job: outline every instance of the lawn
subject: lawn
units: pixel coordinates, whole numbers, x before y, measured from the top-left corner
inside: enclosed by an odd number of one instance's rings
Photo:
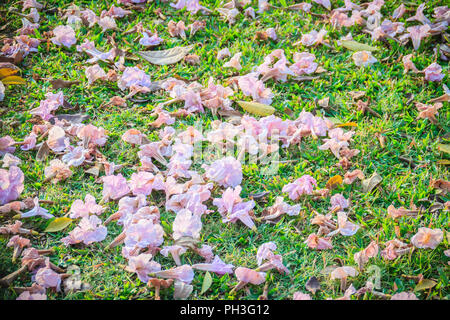
[[[370,259],[358,275],[346,281],[357,289],[363,288],[368,280],[376,282],[376,290],[381,296],[370,292],[352,297],[361,300],[388,298],[398,292],[414,292],[419,299],[449,299],[449,259],[444,252],[449,249],[449,206],[441,205],[450,200],[449,193],[432,186],[431,179],[449,180],[449,156],[439,145],[449,145],[450,111],[445,101],[435,122],[419,117],[415,102],[425,103],[444,94],[443,84],[448,83],[448,64],[434,51],[448,41],[448,34],[426,37],[416,52],[410,42],[403,44],[393,40],[373,41],[362,26],[335,28],[320,15],[330,11],[313,2],[311,13],[284,9],[295,1],[270,2],[275,6],[251,19],[240,13],[233,24],[224,21],[215,9],[224,6],[218,1],[200,1],[213,13],[203,14],[173,9],[168,2],[152,1],[124,17],[116,19],[117,29],[103,31],[97,23],[91,27],[81,24],[75,32],[78,45],[88,38],[104,53],[113,47],[107,37],[113,37],[118,48],[127,52],[124,66],[138,66],[155,82],[175,77],[207,86],[211,77],[218,84],[228,86],[232,77],[247,74],[275,49],[282,49],[290,62],[295,52],[312,52],[323,72],[311,74],[312,79],[278,82],[271,79],[264,83],[274,94],[271,104],[278,118],[295,120],[303,110],[327,118],[347,131],[355,131],[349,146],[361,151],[351,159],[349,170],[361,169],[366,179],[377,173],[383,178],[371,191],[364,190],[360,180],[350,184],[337,183],[329,195],[340,193],[352,202],[347,211],[350,220],[361,228],[352,236],[335,235],[332,239],[333,249],[317,250],[308,247],[305,240],[319,228],[310,221],[316,215],[329,213],[330,197],[303,196],[293,202],[282,189],[285,185],[308,173],[317,181],[317,189],[325,188],[330,178],[347,173],[330,150],[320,150],[324,137],[305,137],[299,144],[280,149],[278,167],[276,173],[264,175],[261,165],[247,161],[242,165],[242,200],[255,200],[254,214],[257,218],[281,196],[291,205],[301,204],[298,216],[284,215],[272,224],[256,220],[256,231],[240,223],[224,223],[211,199],[221,197],[225,188],[215,185],[206,204],[212,212],[203,216],[199,244],[208,244],[223,261],[236,267],[257,268],[256,256],[258,247],[272,240],[290,273],[286,274],[273,270],[266,272],[265,284],[248,286],[236,292],[231,291],[238,282],[234,274],[217,275],[211,271],[212,284],[202,293],[206,272],[195,270],[190,299],[257,299],[263,295],[270,299],[292,299],[295,292],[309,293],[304,285],[313,276],[320,280],[320,290],[310,296],[314,299],[335,299],[343,296],[340,280],[331,280],[329,272],[333,267],[348,266],[357,267],[354,255],[375,240],[383,251],[386,241],[398,239],[408,244],[421,226],[444,231],[443,241],[434,249],[415,248],[393,260],[384,259],[380,254]],[[45,33],[67,23],[61,16],[71,4],[90,9],[98,15],[118,1],[40,1],[46,5],[40,12],[40,26],[31,36],[42,40],[37,52],[31,53],[19,64],[26,85],[7,86],[4,101],[0,103],[0,138],[8,135],[21,142],[41,120],[29,113],[50,92],[63,91],[65,100],[74,107],[68,110],[59,109],[56,113],[81,113],[90,116],[84,122],[107,130],[107,143],[98,150],[111,162],[124,165],[118,172],[128,179],[139,165],[138,148],[121,140],[121,136],[129,129],[138,129],[152,141],[159,141],[158,129],[153,127],[152,109],[171,99],[164,89],[127,98],[126,106],[115,106],[108,102],[115,96],[125,97],[128,92],[119,89],[116,81],[97,81],[89,86],[85,73],[87,54],[48,42]],[[24,227],[38,231],[41,235],[28,237],[36,249],[54,248],[49,260],[61,268],[78,270],[82,281],[90,285],[85,290],[59,291],[47,290],[47,299],[154,299],[154,291],[133,273],[125,270],[128,261],[122,254],[122,245],[109,249],[105,248],[123,229],[115,221],[107,225],[108,234],[105,240],[88,245],[65,246],[60,240],[79,224],[76,219],[66,228],[57,232],[43,232],[51,221],[41,217],[21,218]],[[18,148],[14,155],[23,160],[19,166],[25,175],[24,190],[19,198],[36,197],[49,202],[41,205],[57,218],[68,214],[73,202],[89,193],[99,202],[102,197],[102,181],[86,171],[94,166],[88,163],[72,168],[73,176],[56,184],[45,180],[44,171],[52,159],[62,158],[53,152],[43,161],[36,160],[37,150],[23,151]],[[194,44],[191,54],[199,55],[199,65],[191,65],[185,61],[163,66],[152,64],[137,54],[146,49],[137,41],[139,34],[125,32],[140,22],[165,40],[153,51]],[[14,37],[21,26],[21,3],[7,0],[0,8],[0,39]],[[355,41],[376,47],[373,56],[379,61],[366,67],[357,67],[352,59],[353,52],[336,42],[350,31]],[[232,117],[215,114],[206,108],[205,112],[176,118],[173,128],[180,131],[200,122],[204,132],[211,130],[212,120],[233,121]],[[172,227],[176,214],[165,209],[164,192],[153,192],[146,199],[159,208],[165,236],[164,246],[173,244]],[[401,58],[411,53],[417,69],[422,70],[436,61],[443,69],[444,77],[441,82],[425,81],[422,73],[405,72]],[[12,263],[13,248],[6,247],[10,237],[0,237],[0,279],[21,267],[20,259]],[[206,20],[205,28],[185,39],[169,35],[167,25],[170,20],[188,25],[196,20]],[[15,299],[19,294],[12,288],[32,286],[31,273],[24,273],[8,287],[0,288],[0,299]],[[298,43],[303,34],[322,28],[327,29],[326,44],[307,47]],[[232,55],[241,51],[241,71],[223,66],[230,59],[217,60],[217,51],[228,47]],[[386,208],[390,207],[420,208],[418,216],[389,217]],[[377,114],[358,111],[354,94],[359,91],[365,91],[361,98]],[[410,11],[398,20],[408,27],[418,22],[405,22],[423,1],[404,3]],[[181,258],[182,264],[192,265],[205,260],[189,249]],[[116,200],[102,204],[107,208],[99,217],[103,222],[119,208]],[[386,1],[381,10],[384,19],[389,17],[402,1]],[[50,82],[53,78],[79,82],[67,88],[54,90]],[[256,33],[275,27],[278,40],[256,39]],[[171,258],[157,253],[154,258],[165,269],[176,266]],[[444,4],[440,1],[427,1],[424,13],[431,21],[434,8]],[[252,101],[240,90],[234,90],[231,101]],[[0,216],[0,226],[12,223],[14,214]],[[161,299],[173,299],[173,288],[161,291]],[[432,287],[416,288],[421,279],[433,280]],[[183,102],[165,106],[170,112],[183,108]],[[191,167],[203,174],[202,159],[198,159]],[[249,114],[234,102],[232,107],[243,114]],[[345,6],[343,1],[332,1],[334,8]],[[105,71],[112,67],[100,60],[99,64]],[[256,9],[256,0],[250,4]]]

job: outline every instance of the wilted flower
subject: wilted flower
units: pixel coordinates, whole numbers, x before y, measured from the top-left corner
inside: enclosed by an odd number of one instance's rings
[[[89,155],[89,150],[88,150],[81,146],[79,146],[74,148],[70,151],[64,155],[63,154],[62,159],[68,166],[72,166],[76,167],[82,165],[86,159]]]
[[[401,38],[407,38],[407,37],[411,38],[411,40],[413,44],[414,50],[418,51],[422,39],[429,36],[430,35],[429,30],[430,32],[431,28],[428,24],[424,24],[426,25],[408,27],[407,30],[408,34],[407,35]]]
[[[445,75],[440,72],[442,72],[442,68],[439,64],[435,63],[433,63],[423,70],[424,74],[425,72],[425,80],[430,81],[434,81],[438,82],[442,80],[443,79]]]
[[[358,264],[360,271],[364,266],[369,260],[369,259],[377,256],[379,249],[378,245],[376,241],[372,241],[365,249],[354,254],[354,259],[356,263]]]
[[[152,254],[140,254],[136,256],[131,256],[128,261],[128,265],[125,269],[130,272],[135,272],[140,280],[145,283],[150,280],[149,274],[152,273],[157,272],[161,270],[161,265],[158,263],[152,260]]]
[[[160,252],[163,256],[168,257],[169,255],[170,254],[174,260],[177,266],[181,265],[180,256],[186,252],[186,248],[183,247],[178,245],[173,245],[171,246],[165,246]]]
[[[60,26],[56,27],[53,31],[54,37],[50,39],[54,44],[59,45],[63,45],[69,48],[77,42],[77,40],[75,36],[75,31],[71,28],[73,27],[66,25],[68,26]]]
[[[46,219],[49,219],[55,217],[51,214],[47,212],[49,211],[39,206],[39,200],[37,197],[33,199],[34,205],[34,207],[29,211],[21,214],[21,218],[25,218],[37,216],[40,216]]]
[[[315,61],[314,63],[315,57],[313,54],[312,54],[304,52],[300,53],[295,53],[294,56],[294,64],[293,64],[288,68],[292,71],[297,75],[299,76],[305,74],[310,74],[316,71],[318,65]]]
[[[322,238],[317,235],[313,233],[311,234],[310,234],[305,242],[310,248],[320,250],[324,250],[333,248],[333,247],[329,239],[330,238]]]
[[[325,29],[321,29],[318,33],[316,30],[312,30],[310,33],[304,34],[302,36],[300,43],[304,45],[305,46],[310,46],[323,43],[325,35],[328,33]]]
[[[341,210],[345,209],[349,207],[349,202],[343,195],[339,193],[332,196],[330,200],[331,206],[330,210]]]
[[[179,36],[184,39],[186,38],[185,31],[187,28],[185,25],[184,21],[178,21],[176,24],[172,19],[168,24],[168,30],[169,34],[173,37],[175,37]]]
[[[239,71],[240,69],[241,71],[242,67],[240,63],[240,59],[242,55],[242,53],[240,52],[238,52],[226,63],[222,66],[225,67],[234,68]]]
[[[87,145],[102,146],[106,143],[107,137],[103,128],[94,126],[91,124],[89,124],[84,126],[78,131],[77,136],[80,139]]]
[[[367,67],[367,66],[376,62],[377,62],[377,58],[373,57],[370,51],[356,51],[352,56],[353,59],[355,63],[355,65],[360,66]]]
[[[87,245],[97,242],[103,241],[106,237],[107,233],[107,228],[101,224],[102,222],[97,216],[93,215],[88,217],[87,216],[82,218],[78,226],[69,232],[68,236],[61,239],[62,242],[67,246],[72,244],[76,244],[81,242]]]
[[[192,265],[192,268],[205,271],[213,272],[217,274],[222,275],[228,273],[230,274],[233,273],[233,265],[224,263],[220,258],[216,255],[211,263],[204,263],[196,264]]]
[[[443,104],[439,102],[438,103],[430,104],[424,104],[416,101],[415,105],[419,112],[417,118],[428,119],[433,123],[437,123],[436,115],[439,115],[438,110],[438,109],[442,108]]]
[[[235,271],[236,278],[242,283],[239,287],[243,287],[245,284],[250,283],[254,285],[259,285],[265,282],[266,273],[264,272],[259,272],[248,268],[242,267],[238,267]],[[235,287],[234,291],[238,290]]]
[[[107,80],[107,75],[105,71],[97,64],[93,64],[95,65],[86,68],[85,70],[85,74],[88,80],[88,84],[90,85],[95,82],[95,81],[100,79],[103,80]]]
[[[107,30],[113,29],[117,29],[117,25],[114,18],[113,18],[109,16],[106,16],[102,17],[97,21],[98,25],[102,28],[102,32],[104,32]]]
[[[159,271],[154,274],[158,277],[173,279],[181,281],[185,283],[191,283],[194,277],[194,271],[193,271],[191,266],[187,265],[183,265],[178,267],[166,270]]]
[[[1,138],[0,139],[0,155],[4,155],[8,153],[14,153],[16,148],[14,147],[15,141],[8,135]]]
[[[44,169],[44,174],[47,181],[50,180],[54,183],[58,183],[58,182],[66,179],[72,176],[73,172],[70,170],[69,166],[60,160],[58,159],[54,159],[50,161],[50,165]]]
[[[292,200],[297,200],[301,195],[306,194],[312,194],[312,193],[314,186],[317,186],[317,183],[315,179],[309,175],[303,175],[303,176],[299,178],[292,183],[287,184],[283,187],[282,192],[286,192],[289,193],[289,198]]]
[[[243,76],[238,77],[238,84],[244,95],[251,96],[254,101],[264,104],[270,105],[272,101],[274,95],[270,88],[266,88],[263,81],[258,80],[257,73],[250,73]]]
[[[415,247],[420,248],[427,248],[434,249],[442,242],[443,238],[443,231],[440,229],[432,229],[424,227],[421,227],[415,235],[411,238],[411,242]]]
[[[399,292],[393,295],[392,294],[391,300],[419,300],[416,295],[412,292]]]
[[[36,283],[44,288],[54,288],[58,291],[60,290],[61,280],[61,276],[50,268],[48,259],[45,267],[39,269],[35,275],[35,279]]]

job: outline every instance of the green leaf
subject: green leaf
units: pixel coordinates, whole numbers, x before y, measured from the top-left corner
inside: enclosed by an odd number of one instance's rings
[[[418,283],[415,288],[414,291],[420,291],[432,288],[437,284],[435,281],[427,279],[424,279]]]
[[[62,217],[52,220],[44,231],[45,232],[55,232],[63,230],[65,228],[70,225],[73,220],[67,217]]]
[[[450,144],[439,144],[438,146],[438,150],[442,152],[449,153],[450,155]]]
[[[272,107],[268,105],[263,104],[256,102],[237,101],[238,104],[246,111],[253,114],[261,116],[268,116],[274,113],[275,111],[276,110]]]
[[[350,50],[355,51],[376,51],[379,49],[378,48],[365,44],[361,43],[351,40],[342,40],[340,41],[342,45],[342,46]]]
[[[202,294],[206,292],[210,287],[212,283],[212,278],[209,272],[206,272],[203,282],[202,287],[200,294]]]

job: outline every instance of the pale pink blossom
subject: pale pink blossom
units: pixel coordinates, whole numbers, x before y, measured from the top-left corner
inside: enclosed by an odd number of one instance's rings
[[[131,144],[136,145],[141,145],[145,143],[143,142],[148,142],[148,140],[145,134],[141,133],[142,132],[136,129],[129,129],[121,136],[122,140]]]
[[[136,273],[138,277],[142,282],[147,283],[150,278],[149,274],[160,271],[162,266],[158,263],[152,260],[152,254],[140,254],[136,256],[131,256],[128,261],[128,265],[126,268],[127,271]]]
[[[315,59],[315,55],[309,53],[303,52],[301,53],[295,53],[293,58],[294,60],[294,64],[293,64],[288,68],[298,76],[305,74],[310,74],[316,71],[318,64],[314,61]]]
[[[290,193],[289,194],[289,198],[292,200],[297,200],[301,195],[306,194],[312,194],[312,193],[314,186],[317,186],[317,183],[315,179],[309,175],[303,175],[303,176],[297,179],[292,183],[287,184],[283,187],[282,192]]]
[[[217,183],[221,186],[226,187],[235,187],[241,184],[243,178],[242,171],[242,167],[239,161],[232,157],[226,157],[215,161],[210,165],[203,165],[202,167],[206,170],[205,174],[208,179],[212,180]]]
[[[424,227],[421,227],[415,235],[411,238],[411,242],[415,247],[420,248],[425,248],[434,249],[442,242],[443,238],[443,232],[442,230],[437,228],[435,229],[428,228]]]
[[[14,145],[15,144],[15,140],[8,135],[1,138],[0,139],[0,155],[2,156],[8,153],[12,154],[13,153],[14,153],[16,149]]]
[[[36,140],[37,136],[35,133],[31,132],[28,136],[26,136],[21,144],[20,149],[24,151],[26,151],[31,150],[35,148],[37,139]]]
[[[48,257],[47,259],[46,266],[42,268],[39,269],[34,277],[36,283],[44,288],[55,288],[57,292],[58,291],[60,290],[61,281],[61,277],[59,274],[52,270],[49,264]]]
[[[239,87],[242,91],[245,96],[251,96],[254,101],[264,104],[270,105],[274,96],[270,88],[266,88],[262,80],[258,80],[257,73],[250,73],[243,76],[238,77],[238,83]]]
[[[265,272],[259,272],[248,268],[242,267],[237,267],[235,271],[236,278],[241,282],[246,283],[250,283],[254,285],[259,285],[265,282],[266,274]]]
[[[41,207],[40,207],[38,198],[37,197],[33,199],[34,205],[34,207],[30,210],[27,212],[21,214],[21,218],[25,218],[37,216],[40,216],[46,219],[49,219],[54,217],[53,215],[48,212],[48,210]]]
[[[115,200],[119,199],[124,196],[130,192],[126,179],[121,174],[116,175],[111,175],[103,177],[103,189],[102,193],[103,197],[102,200],[105,201],[111,200]]]
[[[199,0],[177,0],[179,1],[175,4],[171,3],[170,6],[178,10],[180,10],[184,8],[193,14],[195,14],[200,10],[204,9],[204,7],[199,4]]]
[[[426,25],[408,27],[407,30],[408,34],[404,35],[406,36],[401,38],[411,38],[411,40],[413,44],[414,50],[418,50],[420,46],[421,40],[426,37],[430,36],[429,30],[430,32],[431,28],[428,24],[424,24]]]
[[[364,179],[364,175],[362,171],[360,169],[356,169],[352,171],[350,171],[345,173],[343,182],[346,184],[352,184],[357,178],[361,180]]]
[[[81,146],[79,146],[74,148],[67,153],[62,156],[62,160],[69,166],[72,166],[77,167],[82,165],[86,159],[87,158],[89,158],[89,150],[88,150]]]
[[[86,144],[97,146],[104,146],[106,142],[107,138],[106,134],[104,129],[100,127],[96,127],[90,124],[84,126],[78,131],[77,136],[80,139]]]
[[[127,247],[134,248],[139,248],[143,249],[147,248],[152,249],[159,247],[163,243],[164,239],[163,238],[164,232],[162,228],[159,224],[155,224],[150,220],[142,219],[136,223],[129,226],[126,230],[126,236],[124,242]]]
[[[376,241],[372,241],[365,249],[354,254],[354,259],[355,261],[358,265],[361,270],[367,262],[368,262],[370,258],[374,258],[378,255],[379,249],[378,245]]]
[[[80,199],[75,200],[72,204],[69,213],[70,218],[74,219],[77,218],[81,218],[88,217],[93,214],[98,215],[104,212],[106,208],[102,207],[102,206],[97,204],[95,199],[91,194],[86,194],[84,202]]]
[[[171,117],[170,113],[164,110],[160,107],[155,107],[150,115],[151,116],[157,116],[157,119],[150,124],[152,126],[158,128],[162,126],[163,125],[171,125],[175,123],[175,118]]]
[[[176,264],[177,266],[181,265],[180,256],[180,255],[184,254],[187,250],[183,247],[178,245],[174,245],[170,246],[165,246],[160,252],[163,256],[168,257],[170,253]]]
[[[217,56],[217,60],[221,60],[225,58],[226,57],[230,57],[231,55],[229,48],[225,48],[218,51]]]
[[[256,18],[256,14],[254,9],[253,7],[249,7],[244,10],[244,15],[249,18],[255,19]]]
[[[298,291],[296,292],[295,292],[293,296],[293,300],[312,300],[311,296],[308,294],[303,293],[299,291]]]
[[[149,89],[151,85],[151,81],[149,76],[143,71],[137,67],[126,67],[121,77],[118,82],[118,86],[121,90],[125,90],[127,88],[131,88],[132,86],[135,88],[139,88],[144,90]]]
[[[48,121],[49,119],[53,117],[52,112],[57,110],[60,106],[62,106],[64,102],[64,98],[63,93],[62,91],[57,92],[59,93],[54,94],[50,92],[46,94],[46,99],[41,101],[39,107],[30,110],[30,114],[34,115],[39,116],[44,120]]]
[[[293,73],[287,66],[287,60],[284,53],[284,49],[277,49],[272,51],[269,55],[266,56],[263,63],[257,67],[256,71],[262,75],[261,81],[266,81],[269,79],[274,79],[275,81],[279,81],[283,82],[287,81],[287,75],[293,75]]]
[[[216,255],[211,263],[201,263],[192,265],[192,268],[205,271],[213,272],[219,275],[223,275],[227,273],[232,275],[234,266],[231,264],[227,264],[225,263]]]
[[[96,81],[97,80],[107,80],[107,75],[105,71],[97,64],[94,65],[89,67],[88,66],[85,70],[85,74],[88,80],[88,84],[90,85]]]
[[[348,266],[342,266],[344,267],[339,267],[334,269],[331,273],[331,278],[332,280],[337,279],[345,279],[349,277],[354,277],[358,275],[359,274],[357,270],[355,268]]]
[[[268,37],[275,41],[277,40],[277,36],[276,32],[274,28],[269,28],[264,31],[267,33]]]
[[[284,201],[283,197],[279,196],[277,196],[274,205],[270,206],[272,207],[267,208],[267,215],[264,215],[263,218],[265,220],[272,220],[277,218],[284,214],[286,214],[290,216],[298,216],[301,208],[301,204],[294,205],[292,206],[285,202]]]
[[[75,32],[72,28],[72,27],[68,25],[66,26],[57,26],[53,31],[54,37],[50,39],[54,44],[59,45],[63,45],[69,48],[77,42],[76,35],[75,37]]]
[[[178,21],[176,24],[172,19],[168,24],[168,30],[169,34],[173,37],[178,37],[178,36],[184,39],[186,38],[185,30],[187,30],[187,28],[185,25],[184,21]]]
[[[27,9],[31,8],[42,9],[44,6],[42,4],[35,0],[24,0],[22,4],[22,12],[23,12]]]
[[[242,190],[241,186],[235,186],[237,187],[233,190],[231,187],[226,189],[223,193],[221,198],[216,198],[213,200],[213,204],[218,207],[218,211],[222,216],[226,215],[231,214],[235,205],[242,202],[240,195],[241,190]]]
[[[139,42],[141,45],[150,47],[157,46],[163,42],[163,39],[159,37],[157,32],[153,33],[154,34],[147,32],[142,32],[143,37],[139,40]]]
[[[13,166],[17,166],[21,164],[22,162],[19,158],[9,153],[6,153],[3,158],[2,161],[3,162],[2,167],[4,168],[8,168]]]
[[[399,19],[403,16],[406,11],[406,8],[404,4],[403,3],[398,7],[396,8],[392,14],[392,18],[395,19]]]
[[[439,115],[438,109],[442,108],[443,104],[439,102],[431,105],[432,104],[424,104],[416,101],[415,105],[419,112],[417,118],[425,119],[429,119],[432,123],[437,123],[437,119],[436,116]]]
[[[204,258],[206,263],[210,263],[213,259],[214,255],[211,246],[203,244],[201,248],[196,248],[195,251],[197,254]]]
[[[393,295],[392,296],[390,300],[419,300],[416,295],[412,292],[399,292]]]
[[[47,300],[46,289],[41,286],[35,283],[34,282],[30,290],[23,291],[16,299],[17,300]]]
[[[416,11],[416,14],[413,16],[405,20],[408,22],[411,21],[417,21],[422,23],[423,24],[431,24],[431,22],[428,18],[427,19],[423,13],[424,9],[425,9],[426,3],[421,3],[423,4],[420,4]]]
[[[61,239],[62,242],[67,246],[72,245],[70,244],[84,243],[85,245],[89,245],[95,242],[101,242],[106,238],[107,234],[107,228],[102,225],[102,221],[95,215],[90,215],[92,216],[82,218],[78,226],[74,228],[71,232],[69,232],[68,236]]]
[[[104,13],[105,16],[109,16],[115,18],[121,18],[127,15],[133,14],[132,13],[132,11],[126,10],[120,7],[115,7],[117,6],[112,5],[108,11],[104,12]]]
[[[319,250],[323,250],[332,249],[333,245],[331,243],[329,238],[322,238],[317,235],[313,233],[311,234],[310,234],[305,242],[308,246],[310,248]]]
[[[445,74],[442,74],[442,68],[439,64],[435,63],[433,63],[423,70],[424,74],[425,72],[425,80],[430,81],[434,81],[438,82],[442,80],[444,78]]]
[[[345,209],[349,207],[349,202],[342,194],[338,193],[338,194],[333,195],[330,200],[331,205],[330,210],[337,210],[335,209],[341,210]]]
[[[337,213],[338,217],[338,227],[337,231],[342,235],[347,236],[351,236],[355,234],[360,227],[348,221],[347,214],[341,211]]]
[[[114,18],[108,16],[104,16],[97,21],[98,25],[102,28],[102,32],[104,32],[107,30],[113,29],[117,29],[117,25]]]
[[[196,239],[200,239],[200,232],[202,227],[202,223],[199,215],[193,214],[190,210],[186,209],[181,209],[177,214],[173,223],[173,237],[175,241],[183,237],[188,237]]]
[[[15,166],[11,166],[8,170],[0,169],[0,204],[3,205],[17,199],[24,189],[24,175],[20,168]]]
[[[156,189],[157,190],[164,190],[164,183],[162,175],[154,175],[150,172],[140,171],[141,172],[133,173],[129,182],[129,186],[133,195],[137,195],[141,194],[146,196],[151,194],[152,190]]]
[[[258,9],[257,13],[260,14],[264,12],[264,11],[268,11],[270,7],[269,1],[267,0],[258,0]]]
[[[324,42],[324,38],[327,33],[326,29],[322,29],[318,32],[315,30],[313,30],[309,33],[303,34],[301,38],[300,43],[307,47],[323,43]]]
[[[185,265],[180,266],[175,268],[155,272],[155,276],[165,278],[173,279],[181,281],[188,284],[191,283],[194,277],[194,271],[193,271],[191,266],[185,264]]]
[[[240,63],[240,61],[242,54],[241,52],[238,52],[227,62],[223,65],[223,67],[228,68],[233,68],[239,71],[240,69],[241,71],[242,67]]]
[[[331,5],[330,0],[313,0],[313,2],[314,2],[321,5],[326,8],[326,9],[331,10]]]
[[[356,51],[352,56],[353,59],[355,63],[355,65],[360,66],[366,67],[378,61],[375,57],[373,57],[371,52],[369,51]]]
[[[50,180],[54,183],[58,183],[58,182],[66,179],[72,176],[73,173],[67,164],[58,159],[54,159],[50,161],[49,166],[44,169],[44,175],[46,179],[46,180]]]

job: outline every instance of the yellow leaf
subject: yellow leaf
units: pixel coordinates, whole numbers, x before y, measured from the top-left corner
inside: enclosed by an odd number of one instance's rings
[[[348,126],[353,127],[357,127],[357,123],[353,122],[347,122],[345,123],[339,124],[335,127],[346,127]]]
[[[443,152],[448,153],[450,154],[450,144],[439,144],[438,147],[439,151]]]
[[[3,84],[7,85],[22,84],[26,84],[26,82],[22,77],[16,76],[9,76],[7,77],[2,79]]]
[[[438,159],[437,164],[442,165],[450,165],[450,160],[444,159],[440,160],[439,161]]]
[[[237,101],[238,104],[246,111],[253,114],[261,116],[268,116],[274,113],[275,109],[271,106],[255,102]]]
[[[20,69],[14,65],[10,63],[0,63],[0,79],[10,76],[11,76],[19,72]]]
[[[326,185],[326,188],[331,189],[338,185],[339,185],[343,183],[343,179],[342,176],[338,175],[334,175],[336,176],[331,177],[328,181]]]
[[[428,289],[432,288],[437,284],[435,281],[427,279],[424,279],[418,283],[415,288],[414,291],[419,291]]]
[[[59,217],[61,218],[57,218],[50,222],[46,229],[45,228],[44,232],[55,232],[60,231],[67,227],[67,226],[71,224],[72,220],[72,219],[65,217]]]
[[[342,46],[350,50],[355,51],[375,51],[379,49],[377,48],[366,44],[355,42],[357,41],[349,40],[342,40],[340,41],[342,45]]]

